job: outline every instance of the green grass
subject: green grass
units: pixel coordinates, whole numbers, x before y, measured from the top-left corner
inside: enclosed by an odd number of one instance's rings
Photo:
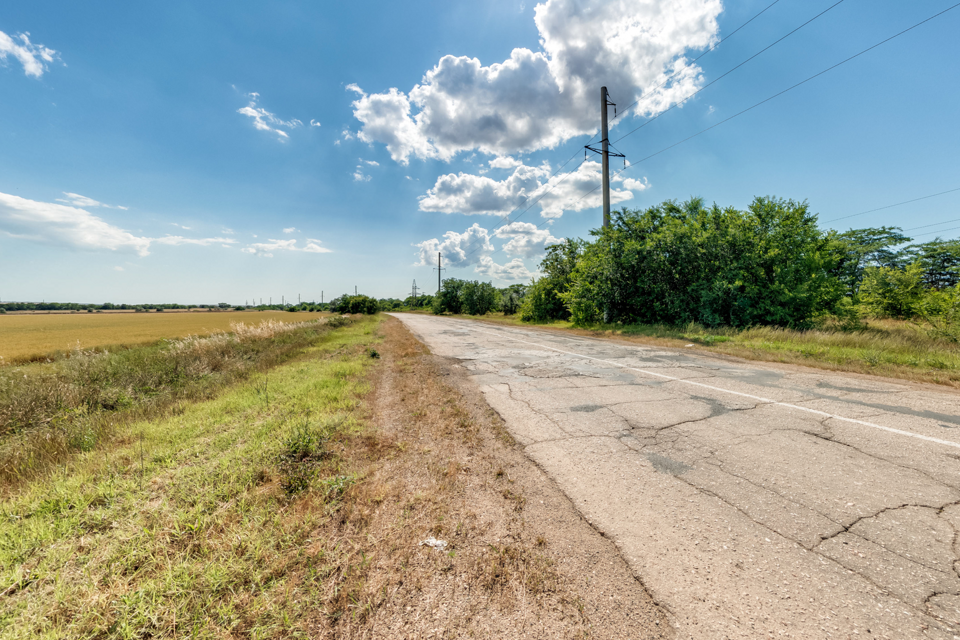
[[[369,390],[366,373],[377,361],[368,351],[377,343],[378,318],[369,318],[324,334],[297,360],[270,370],[266,384],[262,374],[227,389],[214,399],[182,406],[178,415],[126,424],[108,445],[73,456],[68,465],[40,480],[24,484],[0,503],[0,638],[306,637],[316,617],[351,615],[340,593],[354,569],[342,559],[350,550],[314,536],[323,523],[336,518],[345,492],[362,480],[343,453],[365,430],[364,396]]]

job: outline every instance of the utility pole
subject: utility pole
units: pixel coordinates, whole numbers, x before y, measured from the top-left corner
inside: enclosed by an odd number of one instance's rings
[[[438,267],[434,268],[438,271],[438,285],[437,294],[439,295],[442,287],[441,276],[443,270],[442,265],[442,256],[440,252],[438,252]]]
[[[412,290],[412,296],[414,300],[414,305],[412,306],[416,307],[417,293],[418,288],[416,282],[415,278],[413,281]]]
[[[324,304],[324,292],[322,289],[321,294],[321,305]]]
[[[602,172],[602,193],[603,227],[607,228],[610,224],[610,179],[609,160],[610,156],[625,158],[623,154],[616,152],[611,154],[609,150],[608,127],[608,106],[614,106],[616,116],[616,104],[610,101],[607,89],[604,85],[600,90],[601,104],[601,150],[586,144],[585,149],[601,154]]]
[[[609,160],[608,119],[607,109],[608,97],[607,89],[604,85],[601,89],[601,124],[602,146],[602,170],[603,214],[603,228],[609,227],[610,221],[610,190]]]
[[[355,285],[355,297],[358,293],[357,288],[357,285]]]

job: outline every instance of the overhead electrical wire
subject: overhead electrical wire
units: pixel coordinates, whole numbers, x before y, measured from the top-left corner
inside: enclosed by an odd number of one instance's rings
[[[746,113],[789,92],[897,38],[935,19],[960,6],[959,2],[945,9],[837,63],[785,89],[702,130],[626,166],[611,177],[616,177],[628,169],[689,141]],[[601,187],[599,185],[583,195],[580,200]]]
[[[642,124],[613,141],[617,142],[645,127],[667,113],[680,106],[725,77],[759,56],[784,40],[827,13],[846,0],[838,0],[837,2],[767,46],[735,66],[705,85],[663,111],[650,118]]]
[[[735,29],[728,35],[717,42],[691,61],[695,63],[714,50],[779,2],[781,0],[775,0]],[[532,207],[529,207],[512,220],[509,218],[527,203],[526,199],[506,215],[500,217],[502,222],[495,227],[490,233],[494,233],[501,228],[516,221]],[[547,179],[547,184],[554,177],[575,157],[580,153],[579,148],[575,153],[557,168]],[[643,100],[643,95],[639,99],[629,105],[617,115],[611,119],[610,124],[627,113],[633,107]],[[676,71],[667,77],[661,84],[651,89],[648,93],[655,91],[663,87],[673,78],[677,75]],[[845,0],[840,1],[806,23],[805,23],[779,40],[781,40],[787,37],[838,4]],[[751,59],[762,53],[777,43],[775,42],[750,58]],[[590,140],[587,144],[593,144],[599,135],[598,131]],[[555,185],[553,185],[542,194],[541,198],[552,190]],[[464,257],[468,257],[476,253],[476,249]],[[741,66],[750,60],[749,59],[738,65]],[[684,99],[690,99],[694,94]]]
[[[901,202],[869,210],[824,221],[826,223],[833,222],[859,216],[915,202],[954,192],[960,191],[960,187],[941,192],[924,196]]]

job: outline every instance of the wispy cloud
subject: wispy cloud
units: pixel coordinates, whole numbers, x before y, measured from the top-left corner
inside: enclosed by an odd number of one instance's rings
[[[55,201],[78,207],[86,207],[91,208],[96,207],[100,207],[124,210],[128,210],[129,207],[117,205],[109,205],[79,194],[68,192],[63,192],[66,197]]]
[[[353,175],[354,181],[359,182],[369,182],[372,178],[371,176],[363,173],[363,165],[358,165]]]
[[[270,239],[266,242],[260,243],[253,243],[241,249],[242,252],[254,255],[260,257],[271,258],[275,256],[274,252],[281,251],[315,253],[331,253],[330,249],[320,246],[320,241],[315,239],[308,239],[307,244],[303,247],[298,247],[296,239],[283,240],[275,239]]]
[[[283,233],[287,234],[291,234],[300,231],[294,227],[288,227],[290,228],[285,228],[283,229]]]
[[[137,236],[92,214],[84,208],[64,204],[36,201],[0,192],[0,232],[12,237],[36,242],[89,250],[132,251],[142,256],[148,255],[152,244],[176,246],[183,245],[210,246],[215,244],[226,245],[236,244],[236,240],[224,237],[210,238],[192,238],[176,235],[169,235],[158,238]],[[84,197],[67,193],[78,201]],[[106,206],[86,198],[97,206]]]
[[[249,117],[253,119],[254,127],[259,130],[271,132],[277,135],[282,142],[288,139],[290,134],[276,127],[284,127],[288,129],[294,129],[304,124],[299,119],[284,120],[258,105],[259,94],[254,92],[246,95],[251,99],[246,107],[238,109],[238,113]]]
[[[315,120],[316,119],[311,119],[310,122],[310,126],[313,127],[321,127],[321,123]]]
[[[8,56],[12,56],[21,63],[27,76],[39,78],[47,69],[47,65],[59,59],[59,53],[43,45],[31,43],[29,39],[29,33],[20,33],[11,37],[0,30],[0,61],[5,63]]]

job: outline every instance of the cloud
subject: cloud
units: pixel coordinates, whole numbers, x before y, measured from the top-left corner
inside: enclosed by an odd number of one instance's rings
[[[114,265],[113,270],[120,272],[126,271],[125,270],[123,267],[119,266],[115,266]]]
[[[38,78],[47,70],[47,64],[53,62],[59,58],[58,52],[43,45],[30,43],[29,33],[20,33],[12,37],[0,30],[0,62],[5,62],[8,56],[12,56],[21,63],[27,76]]]
[[[124,210],[128,210],[128,207],[124,206],[117,206],[105,204],[82,195],[69,192],[62,192],[67,198],[59,199],[55,201],[78,207],[100,207]]]
[[[237,242],[230,238],[191,238],[169,235],[158,238],[140,237],[109,223],[79,207],[36,201],[12,195],[0,193],[0,231],[13,237],[38,242],[89,250],[132,251],[146,257],[152,244],[175,246],[186,245],[209,246],[214,244],[229,245]],[[104,206],[87,198],[97,206]],[[77,194],[66,194],[81,199]]]
[[[232,235],[236,233],[234,230],[224,227],[221,231],[221,233],[228,235]]]
[[[186,230],[190,230],[193,228],[186,226],[176,223],[171,223],[171,225]]]
[[[511,157],[507,156],[499,156],[487,162],[491,168],[508,169],[522,166],[522,162]]]
[[[479,274],[484,275],[495,280],[512,281],[528,281],[538,274],[535,272],[531,272],[524,264],[520,258],[515,258],[508,263],[503,265],[497,264],[490,256],[484,256],[480,259],[475,271]]]
[[[321,127],[321,123],[317,122],[315,119],[311,119],[310,122],[310,126],[313,127]]]
[[[235,239],[218,237],[210,238],[188,238],[180,236],[168,236],[153,239],[153,242],[160,244],[175,246],[184,245],[209,246],[213,244],[220,244],[223,246],[228,246],[237,243]]]
[[[252,254],[257,256],[270,258],[274,257],[274,251],[285,251],[315,253],[330,253],[331,250],[320,246],[320,241],[315,239],[309,239],[307,245],[302,248],[298,247],[296,239],[283,240],[273,239],[269,239],[266,243],[253,243],[241,249],[242,252]]]
[[[496,230],[494,235],[499,238],[509,238],[508,242],[503,246],[503,250],[509,255],[520,256],[527,258],[543,253],[548,246],[562,242],[563,238],[554,238],[548,229],[539,229],[531,223],[519,222],[514,222]]]
[[[558,218],[566,211],[579,211],[600,206],[603,194],[597,188],[601,181],[601,164],[594,161],[583,162],[574,172],[550,177],[551,171],[549,166],[530,167],[520,164],[509,177],[499,181],[485,176],[464,173],[440,175],[433,187],[420,197],[419,206],[422,211],[467,214],[506,215],[517,209],[538,206],[543,218]],[[611,180],[613,186],[622,182],[625,189],[611,188],[611,205],[629,200],[634,196],[630,191],[647,189],[647,182],[614,176]],[[592,194],[583,195],[594,188]]]
[[[642,99],[636,113],[648,116],[660,112],[692,93],[702,82],[701,69],[687,58],[688,52],[701,50],[716,41],[721,0],[677,0],[673,2],[652,2],[648,0],[548,0],[536,6],[534,19],[540,35],[541,51],[515,48],[507,60],[486,67],[475,57],[444,55],[407,94],[393,87],[385,92],[368,94],[355,84],[346,88],[359,96],[353,103],[354,116],[362,125],[358,135],[362,141],[384,143],[395,161],[407,165],[410,157],[450,159],[460,151],[476,150],[499,156],[529,150],[552,148],[571,137],[596,132],[598,122],[597,105],[600,85],[607,86],[622,107],[636,99]]]
[[[373,160],[369,161],[362,161],[366,164],[370,166],[378,167],[380,166],[378,162],[376,161],[371,161]]]
[[[289,129],[293,129],[303,124],[299,119],[286,120],[282,120],[258,105],[259,94],[254,92],[246,95],[251,99],[247,106],[237,110],[237,112],[243,115],[253,118],[254,127],[258,130],[267,131],[277,134],[279,140],[284,141],[289,138],[288,133],[276,127],[284,127]]]
[[[59,204],[35,201],[12,195],[0,193],[0,229],[13,237],[89,250],[134,251],[143,256],[148,255],[151,239],[134,235],[101,219],[80,208]]]
[[[462,234],[450,230],[444,234],[442,241],[435,238],[418,243],[413,246],[419,247],[419,261],[415,266],[437,266],[438,252],[443,254],[443,264],[455,268],[459,268],[477,264],[481,258],[493,252],[494,248],[490,241],[489,232],[475,223]]]
[[[362,165],[358,165],[353,175],[354,181],[359,182],[369,182],[372,178],[371,176],[363,173],[362,169]]]
[[[289,234],[300,231],[294,227],[288,227],[290,228],[284,228],[282,233]]]

